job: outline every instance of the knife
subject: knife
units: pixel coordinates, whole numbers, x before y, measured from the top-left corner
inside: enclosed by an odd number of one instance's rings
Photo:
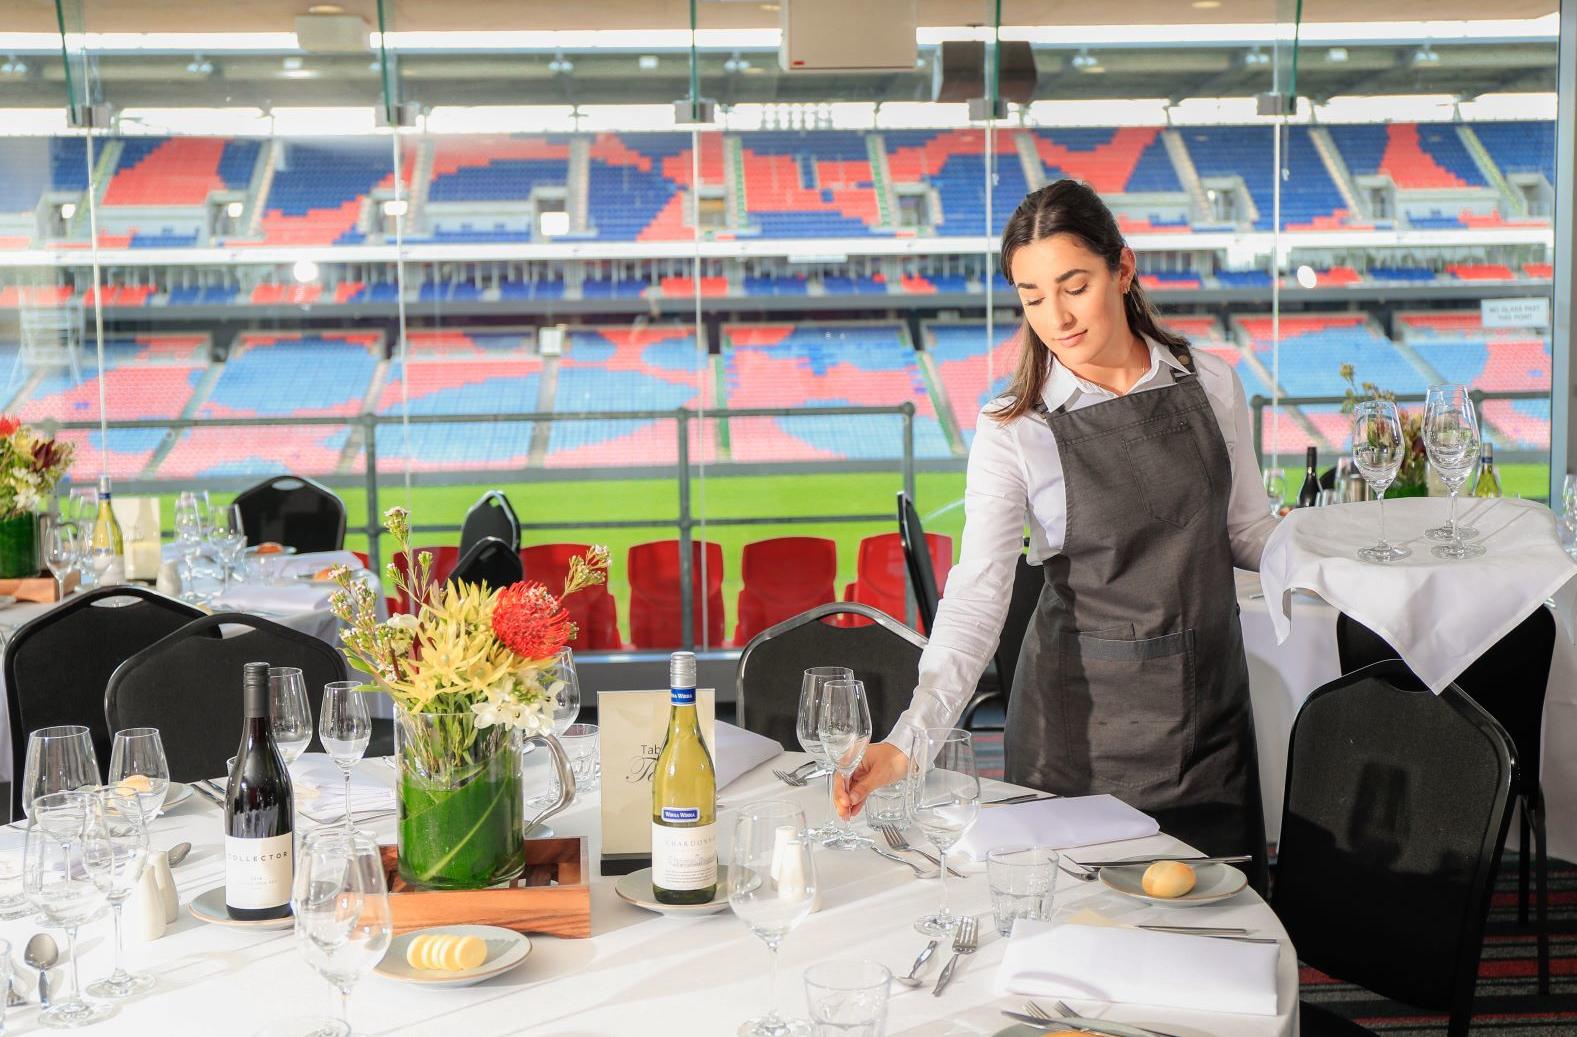
[[[1087,869],[1112,868],[1130,866],[1144,866],[1165,861],[1174,861],[1194,865],[1211,864],[1233,864],[1249,862],[1253,859],[1251,855],[1231,855],[1233,856],[1184,858],[1174,857],[1156,857],[1090,862],[1074,861]]]
[[[1106,1037],[1177,1037],[1165,1032],[1104,1020],[1073,1016],[1067,1016],[1049,1020],[1009,1010],[1001,1010],[1001,1014],[1018,1022],[1034,1026],[1045,1032],[1070,1029]]]
[[[1058,798],[1053,795],[1044,793],[1027,793],[985,802],[981,805],[988,807],[1015,804],[1047,799]]]

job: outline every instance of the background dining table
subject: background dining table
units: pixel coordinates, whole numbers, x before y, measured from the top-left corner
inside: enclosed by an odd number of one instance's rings
[[[588,940],[531,937],[532,950],[519,967],[486,983],[459,989],[429,989],[370,974],[357,984],[350,1004],[356,1034],[526,1034],[565,1037],[634,1037],[645,1034],[733,1034],[741,1021],[762,1012],[767,997],[768,950],[729,910],[688,918],[663,917],[623,902],[614,892],[615,878],[597,875],[599,796],[586,793],[550,822],[558,836],[581,836],[589,842],[592,935]],[[88,1032],[244,1036],[285,1017],[335,1011],[336,997],[300,954],[291,931],[248,931],[201,923],[186,911],[193,896],[224,881],[220,809],[194,795],[154,822],[152,843],[159,850],[186,839],[194,844],[189,858],[174,870],[181,901],[181,919],[159,941],[128,945],[128,964],[157,977],[157,987]],[[911,922],[937,906],[940,886],[868,851],[845,852],[817,849],[814,856],[823,905],[783,941],[778,1001],[788,1015],[806,1016],[802,974],[807,965],[831,959],[873,959],[902,975],[926,942]],[[1092,907],[1120,921],[1243,927],[1279,941],[1276,1015],[1239,1015],[1084,1001],[1071,1002],[1084,1014],[1150,1026],[1181,1037],[1289,1037],[1297,1032],[1297,965],[1293,949],[1270,908],[1249,889],[1223,902],[1184,909],[1149,906],[1092,884],[1059,875],[1057,916]],[[1025,998],[996,994],[995,976],[1007,942],[994,929],[984,868],[968,864],[965,878],[948,880],[953,910],[979,916],[981,943],[942,996],[894,986],[887,1030],[889,1037],[997,1034],[1012,1024],[998,1013],[1022,1009]],[[778,781],[770,771],[809,760],[794,752],[757,766],[720,791],[719,849],[726,863],[732,814],[742,803],[785,798],[803,806],[812,825],[826,817],[825,785],[818,781],[797,790]],[[1072,850],[1074,860],[1186,851],[1175,839],[1163,835]],[[85,927],[82,943],[84,983],[111,968],[108,920]],[[28,920],[0,923],[0,934],[19,948],[39,925]],[[358,773],[392,784],[393,770],[384,760],[366,760]],[[23,843],[21,828],[0,830],[0,854],[14,854]],[[392,843],[393,817],[360,826]],[[19,1028],[32,1027],[36,1006],[13,1009]],[[946,957],[939,949],[924,974],[934,981]],[[36,974],[19,967],[19,989],[34,990]],[[1014,787],[987,781],[985,799],[1008,793]],[[545,764],[528,763],[527,781],[546,778]]]

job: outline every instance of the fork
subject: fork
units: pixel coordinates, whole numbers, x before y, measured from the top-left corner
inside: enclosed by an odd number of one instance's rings
[[[780,769],[774,769],[772,773],[780,780],[793,787],[806,787],[810,778],[822,776],[817,772],[821,765],[818,761],[811,761],[791,771],[787,771]]]
[[[1074,1029],[1082,1029],[1094,1033],[1102,1032],[1094,1027],[1076,1023],[1067,1022],[1068,1017],[1082,1019],[1078,1012],[1061,999],[1054,1003],[1057,1010],[1065,1019],[1055,1020],[1069,1026]],[[1173,1035],[1130,1024],[1119,1024],[1128,1030],[1151,1035],[1155,1037],[1173,1037]],[[1043,1011],[1037,1005],[1031,1010],[1031,1014],[1046,1015]]]
[[[950,981],[956,967],[962,956],[971,954],[978,948],[978,925],[974,916],[966,916],[960,919],[958,930],[955,934],[952,946],[953,954],[940,976],[933,991],[933,996],[940,996]]]
[[[877,828],[892,850],[900,852],[915,852],[930,863],[940,869],[941,864],[939,859],[924,850],[910,844],[900,829],[893,825],[878,825]],[[948,865],[947,871],[951,875],[958,878],[964,878],[963,874]]]

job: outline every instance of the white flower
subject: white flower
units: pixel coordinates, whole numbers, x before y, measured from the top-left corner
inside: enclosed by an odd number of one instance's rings
[[[409,632],[413,634],[419,629],[420,623],[419,618],[415,615],[407,613],[398,613],[390,617],[387,621],[387,625],[395,629]]]

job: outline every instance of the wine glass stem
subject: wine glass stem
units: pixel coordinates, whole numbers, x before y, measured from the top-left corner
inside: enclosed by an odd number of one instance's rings
[[[947,879],[946,849],[939,847],[939,863],[940,870],[939,877],[941,900],[940,917],[945,918],[950,915],[950,911],[948,898]]]
[[[778,953],[780,938],[766,940],[769,951],[770,962],[769,971],[769,990],[767,1019],[774,1024],[779,1020],[777,997],[778,973],[779,958]]]
[[[123,964],[122,913],[124,901],[112,903],[112,914],[114,933],[114,966],[110,979],[115,982],[124,979],[126,975]]]
[[[1379,515],[1380,541],[1378,546],[1382,547],[1389,546],[1386,539],[1384,509],[1385,490],[1383,488],[1378,491],[1379,503]]]
[[[67,942],[67,953],[71,968],[71,1001],[82,1001],[81,995],[79,971],[77,952],[77,927],[66,928]]]
[[[350,988],[346,986],[335,985],[339,995],[341,1020],[345,1027],[347,1036],[352,1033],[350,1014]]]
[[[1448,524],[1452,545],[1459,550],[1461,540],[1456,519],[1456,508],[1459,485],[1448,486],[1449,498],[1449,515]]]
[[[835,832],[841,834],[844,830],[844,826],[836,804],[835,791],[835,785],[836,769],[834,768],[827,774],[827,785],[829,809],[830,813],[829,825]]]
[[[351,817],[351,778],[352,776],[350,768],[344,768],[345,800],[345,827],[348,832],[352,826]]]

